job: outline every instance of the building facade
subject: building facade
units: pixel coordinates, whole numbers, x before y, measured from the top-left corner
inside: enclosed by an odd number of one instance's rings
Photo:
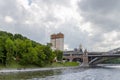
[[[59,33],[57,34],[53,34],[51,35],[51,39],[52,49],[55,50],[59,50],[63,51],[64,49],[64,34],[63,33]]]

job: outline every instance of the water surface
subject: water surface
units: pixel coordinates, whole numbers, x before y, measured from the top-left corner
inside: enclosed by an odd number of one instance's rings
[[[14,72],[8,73],[0,73],[0,80],[120,80],[120,66],[110,66],[106,67],[92,68],[70,68],[66,69],[54,70],[43,71],[39,71],[31,72],[33,71],[27,72],[18,72],[12,73]]]

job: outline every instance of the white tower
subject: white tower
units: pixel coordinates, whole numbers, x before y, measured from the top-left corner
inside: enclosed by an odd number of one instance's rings
[[[52,45],[52,49],[55,50],[56,50],[56,34],[52,34],[51,37],[51,41],[50,41]]]
[[[51,37],[52,49],[55,50],[59,50],[63,51],[64,49],[64,34],[60,33],[56,34],[52,34]]]

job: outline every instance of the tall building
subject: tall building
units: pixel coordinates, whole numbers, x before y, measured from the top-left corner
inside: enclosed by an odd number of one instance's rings
[[[63,33],[60,33],[56,34],[52,34],[51,37],[52,49],[55,50],[59,50],[63,51],[64,49],[64,34]]]

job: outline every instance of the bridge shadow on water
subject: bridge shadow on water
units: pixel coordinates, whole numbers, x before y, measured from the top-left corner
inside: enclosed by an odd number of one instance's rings
[[[120,69],[120,64],[100,64],[96,65],[92,66],[94,65],[92,65],[87,68],[90,69]]]

